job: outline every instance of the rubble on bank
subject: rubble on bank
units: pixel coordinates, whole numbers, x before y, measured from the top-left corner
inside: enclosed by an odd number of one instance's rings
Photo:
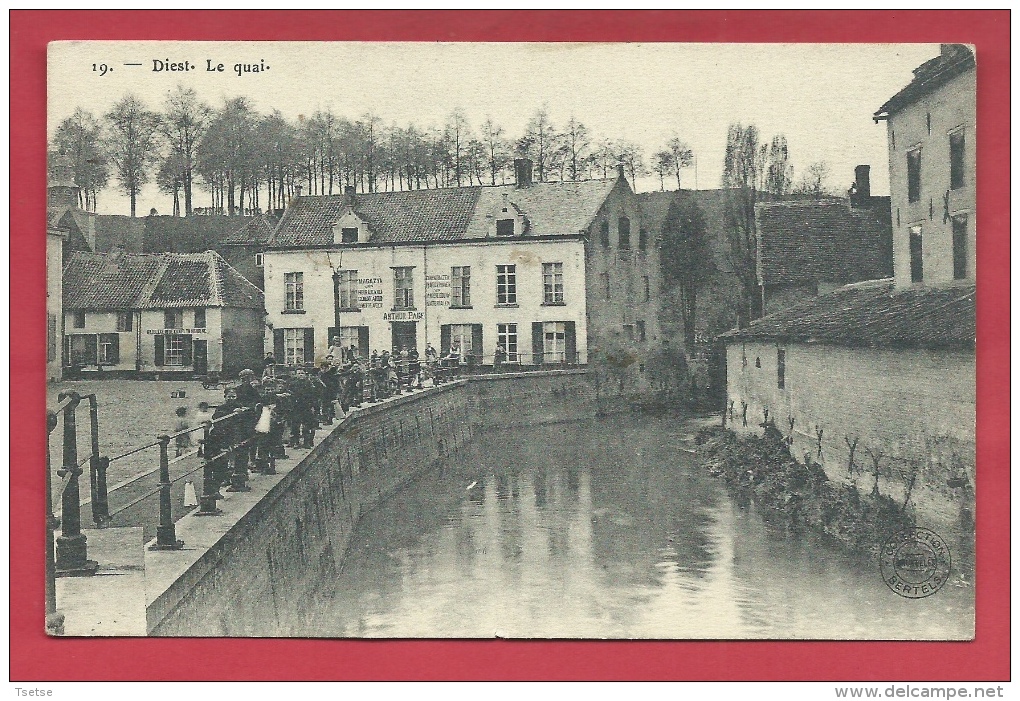
[[[794,459],[785,438],[773,425],[769,425],[762,436],[740,437],[718,426],[700,430],[695,439],[702,462],[712,474],[722,477],[738,501],[752,501],[766,520],[795,532],[815,531],[831,538],[850,550],[862,554],[876,554],[884,540],[899,531],[914,525],[914,517],[888,496],[874,493],[864,494],[854,485],[829,481],[822,466],[811,460],[801,463]]]

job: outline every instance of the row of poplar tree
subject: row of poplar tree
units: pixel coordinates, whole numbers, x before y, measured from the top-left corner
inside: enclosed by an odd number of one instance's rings
[[[83,208],[95,211],[98,194],[112,184],[130,198],[131,216],[135,216],[137,196],[143,186],[154,180],[161,192],[173,197],[173,214],[211,213],[238,214],[283,208],[299,185],[308,194],[336,194],[349,184],[364,192],[505,183],[513,178],[513,158],[530,157],[537,181],[591,179],[609,176],[620,163],[633,184],[635,177],[656,174],[663,189],[675,179],[679,189],[683,170],[692,164],[692,150],[676,135],[647,160],[639,145],[623,140],[597,137],[583,122],[573,116],[564,124],[553,124],[545,107],[539,108],[516,139],[490,118],[478,125],[471,125],[462,110],[455,110],[441,128],[389,125],[372,113],[352,121],[327,109],[291,121],[278,110],[261,115],[245,97],[231,98],[217,109],[202,101],[194,90],[181,86],[169,92],[158,112],[131,93],[126,95],[101,117],[81,108],[57,125],[50,150],[70,156]],[[207,194],[200,204],[195,200],[199,190]]]

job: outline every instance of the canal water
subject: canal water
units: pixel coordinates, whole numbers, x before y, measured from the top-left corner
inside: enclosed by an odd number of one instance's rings
[[[955,571],[944,589],[927,599],[905,599],[890,591],[882,581],[878,563],[851,557],[834,545],[772,530],[753,510],[734,504],[720,481],[699,468],[692,448],[695,425],[674,419],[630,415],[586,423],[558,424],[486,433],[363,519],[328,603],[309,635],[334,637],[683,638],[946,639],[972,637],[974,588]]]

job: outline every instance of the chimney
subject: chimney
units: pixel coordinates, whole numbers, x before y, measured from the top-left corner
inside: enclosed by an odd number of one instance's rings
[[[849,191],[850,207],[852,208],[869,207],[871,198],[870,189],[870,165],[859,165],[855,167],[855,181]]]
[[[617,177],[620,179],[625,179],[625,165],[622,163],[618,163],[616,167],[617,173]]]
[[[533,163],[530,159],[524,158],[515,158],[514,165],[517,188],[529,187],[532,183],[532,175]]]
[[[353,206],[355,202],[355,191],[356,189],[354,185],[348,185],[344,187],[343,200],[343,204],[347,206]]]

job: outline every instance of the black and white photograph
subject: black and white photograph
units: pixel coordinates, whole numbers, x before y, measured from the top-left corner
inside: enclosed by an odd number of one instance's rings
[[[965,44],[827,44],[57,41],[49,44],[47,80],[46,335],[47,425],[46,633],[55,636],[118,636],[450,639],[973,640],[975,627],[976,449],[976,50]]]

